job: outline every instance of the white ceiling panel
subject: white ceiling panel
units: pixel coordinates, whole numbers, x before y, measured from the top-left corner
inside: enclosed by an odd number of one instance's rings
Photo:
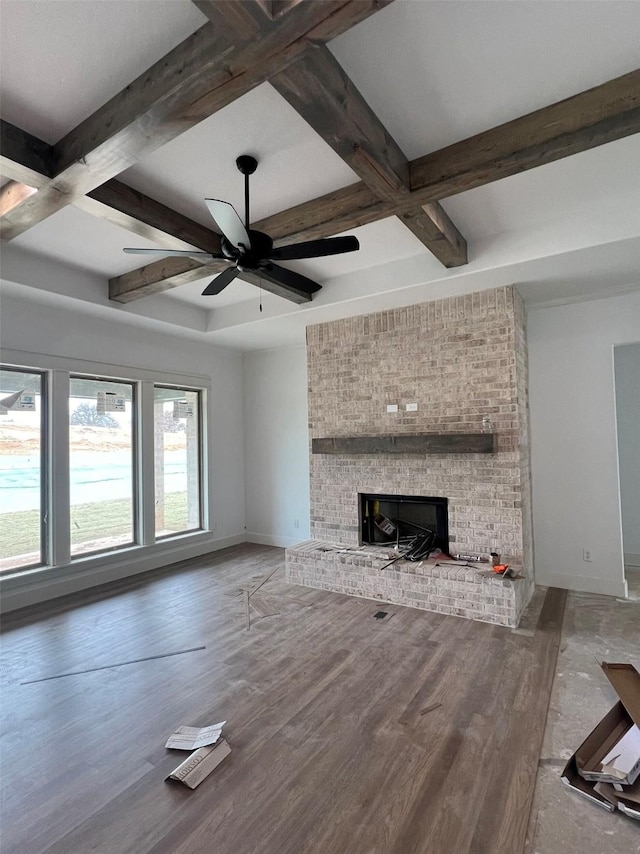
[[[522,231],[573,217],[579,212],[581,217],[588,215],[594,221],[609,211],[611,201],[615,200],[614,214],[626,226],[630,221],[635,223],[640,234],[640,135],[634,135],[460,194],[444,201],[442,205],[468,239],[478,239],[515,231]]]
[[[398,0],[331,42],[330,48],[410,160],[597,85],[638,67],[640,36],[640,3],[615,0],[584,2],[572,0],[504,0],[500,2],[417,0]]]
[[[135,246],[141,248],[154,248],[154,244],[143,238],[102,219],[90,215],[70,205],[56,213],[12,241],[11,245],[43,255],[91,272],[103,274],[106,279],[119,275],[150,261],[122,253],[124,246]]]
[[[0,94],[3,118],[52,145],[174,47],[206,23],[207,19],[190,0],[12,0],[3,0],[0,4]]]
[[[251,154],[259,160],[258,168],[250,180],[252,222],[358,181],[355,174],[269,84],[263,84],[164,146],[122,174],[121,180],[155,199],[208,226],[213,224],[203,200],[207,197],[230,201],[244,220],[244,176],[236,169],[235,160],[240,154]]]
[[[220,294],[212,296],[203,296],[202,291],[215,278],[210,275],[183,286],[163,292],[162,296],[171,298],[177,301],[187,302],[205,311],[214,310],[225,306],[254,299],[257,306],[259,302],[259,291],[255,286],[238,278],[226,287]]]

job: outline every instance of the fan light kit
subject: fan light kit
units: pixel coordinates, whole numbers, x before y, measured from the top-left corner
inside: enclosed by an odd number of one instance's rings
[[[245,220],[244,224],[232,205],[224,200],[204,199],[211,215],[222,234],[220,254],[199,251],[125,248],[123,252],[133,254],[160,255],[171,257],[187,257],[206,263],[213,260],[228,260],[232,265],[218,274],[202,293],[206,296],[218,294],[244,271],[255,271],[263,278],[287,289],[310,297],[314,293],[321,289],[320,285],[303,275],[273,263],[274,260],[288,261],[326,256],[359,250],[359,242],[355,236],[348,236],[318,239],[274,248],[272,238],[265,233],[250,228],[249,207],[249,176],[256,171],[258,163],[252,155],[241,155],[236,160],[236,167],[244,175],[245,187]]]

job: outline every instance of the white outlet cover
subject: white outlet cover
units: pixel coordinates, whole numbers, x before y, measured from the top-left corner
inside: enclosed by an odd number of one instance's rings
[[[416,403],[407,403],[405,408],[407,412],[411,412],[419,410],[418,409],[418,404]]]
[[[387,404],[386,409],[387,413],[397,413],[399,409],[398,405],[396,404]]]

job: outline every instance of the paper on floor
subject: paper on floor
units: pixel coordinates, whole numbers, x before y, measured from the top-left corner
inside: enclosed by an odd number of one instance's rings
[[[213,725],[201,728],[185,726],[181,726],[171,735],[166,743],[165,747],[170,748],[184,750],[195,750],[202,747],[215,744],[221,736],[222,730],[226,720]]]

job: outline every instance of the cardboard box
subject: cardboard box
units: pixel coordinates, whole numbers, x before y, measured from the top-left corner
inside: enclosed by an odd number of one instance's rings
[[[625,802],[621,800],[618,804],[619,810],[629,817],[634,819],[640,821],[640,808],[638,807],[625,804]]]
[[[617,809],[634,818],[640,817],[640,804],[636,801],[638,786],[634,785],[640,777],[640,756],[632,765],[629,771],[624,774],[614,768],[612,762],[603,768],[602,761],[631,729],[640,723],[640,674],[631,664],[615,664],[603,662],[602,668],[619,697],[619,701],[585,739],[564,768],[561,779],[564,785],[596,804],[610,811]]]
[[[620,786],[621,792],[609,783],[596,783],[593,787],[596,793],[607,800],[612,806],[628,814],[628,811],[635,812],[634,817],[640,817],[640,779],[634,786]]]
[[[627,773],[618,772],[611,765],[603,766],[602,761],[633,726],[640,724],[640,675],[631,664],[611,664],[603,662],[602,667],[620,700],[601,721],[575,752],[577,771],[587,781],[617,783],[625,785],[632,785],[640,775],[640,755]]]
[[[584,780],[578,773],[574,754],[565,767],[561,777],[561,783],[582,797],[603,808],[610,812],[615,812],[616,806],[610,800],[595,790],[596,784]]]
[[[595,790],[597,794],[605,798],[613,807],[618,809],[626,815],[636,820],[640,820],[640,780],[633,786],[621,786],[622,791],[620,791],[612,785],[607,783],[599,783],[593,784]],[[591,784],[585,781],[586,786]]]

